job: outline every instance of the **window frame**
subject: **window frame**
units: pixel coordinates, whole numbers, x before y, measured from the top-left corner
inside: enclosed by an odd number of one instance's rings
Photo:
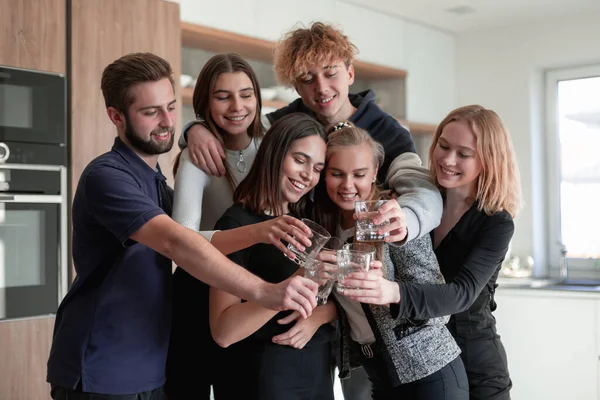
[[[548,262],[551,269],[555,271],[559,270],[562,249],[560,201],[560,184],[561,180],[560,167],[560,149],[558,113],[558,84],[562,81],[600,77],[600,64],[594,65],[549,70],[545,72],[546,106],[546,160],[547,212],[548,223],[547,236]],[[571,258],[567,257],[568,270],[569,278],[580,279],[600,279],[600,259]]]

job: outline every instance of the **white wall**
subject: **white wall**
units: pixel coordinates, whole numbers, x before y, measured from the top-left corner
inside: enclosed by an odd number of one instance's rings
[[[600,63],[599,41],[600,37],[600,14],[595,14],[485,31],[471,32],[458,36],[456,41],[457,101],[459,105],[478,103],[495,110],[504,120],[512,134],[521,171],[525,207],[516,222],[516,230],[512,245],[513,253],[519,255],[533,255],[537,268],[543,268],[546,263],[546,227],[544,159],[544,70],[564,67]]]
[[[439,123],[450,111],[456,107],[455,72],[455,36],[410,22],[403,22],[403,47],[404,51],[403,58],[403,66],[408,71],[407,88],[407,116],[412,120],[420,122]]]
[[[322,21],[336,24],[343,29],[360,50],[359,59],[369,62],[408,70],[407,87],[407,118],[417,122],[438,123],[455,104],[454,46],[455,40],[453,35],[421,26],[387,14],[380,13],[338,0],[304,0],[300,2],[289,0],[239,0],[204,2],[193,0],[180,0],[181,10],[181,20],[273,41],[277,40],[285,33],[301,23],[307,25],[313,21]]]

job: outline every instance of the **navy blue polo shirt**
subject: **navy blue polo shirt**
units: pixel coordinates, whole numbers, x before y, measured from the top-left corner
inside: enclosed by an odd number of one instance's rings
[[[96,158],[84,170],[78,184],[72,207],[72,243],[73,257],[77,278],[57,310],[52,346],[48,363],[47,381],[53,385],[74,389],[81,383],[82,391],[106,394],[133,394],[154,389],[164,385],[166,359],[171,323],[171,261],[149,248],[130,239],[131,235],[151,219],[162,214],[159,182],[164,176],[150,167],[118,138],[111,151]]]

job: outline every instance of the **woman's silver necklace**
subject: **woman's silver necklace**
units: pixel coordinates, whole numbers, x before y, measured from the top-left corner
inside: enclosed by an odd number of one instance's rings
[[[238,161],[236,165],[237,170],[241,173],[245,173],[246,171],[246,165],[244,159],[243,152],[240,150],[239,152]]]

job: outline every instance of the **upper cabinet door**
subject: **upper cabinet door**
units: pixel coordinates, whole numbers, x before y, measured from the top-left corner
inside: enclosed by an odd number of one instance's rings
[[[60,73],[64,74],[66,70],[66,0],[0,0],[0,52],[0,65]]]
[[[177,94],[179,91],[179,79],[181,60],[181,37],[179,4],[160,0],[71,0],[71,122],[71,153],[72,157],[71,174],[73,188],[77,184],[80,174],[88,163],[97,156],[109,150],[112,146],[116,131],[106,114],[106,109],[100,88],[101,75],[105,67],[123,55],[133,52],[152,52],[166,59],[172,65]],[[176,143],[171,152],[161,156],[160,161],[163,172],[173,186],[173,181],[170,175],[174,157],[179,150]],[[176,130],[179,133],[181,117],[179,105]]]

